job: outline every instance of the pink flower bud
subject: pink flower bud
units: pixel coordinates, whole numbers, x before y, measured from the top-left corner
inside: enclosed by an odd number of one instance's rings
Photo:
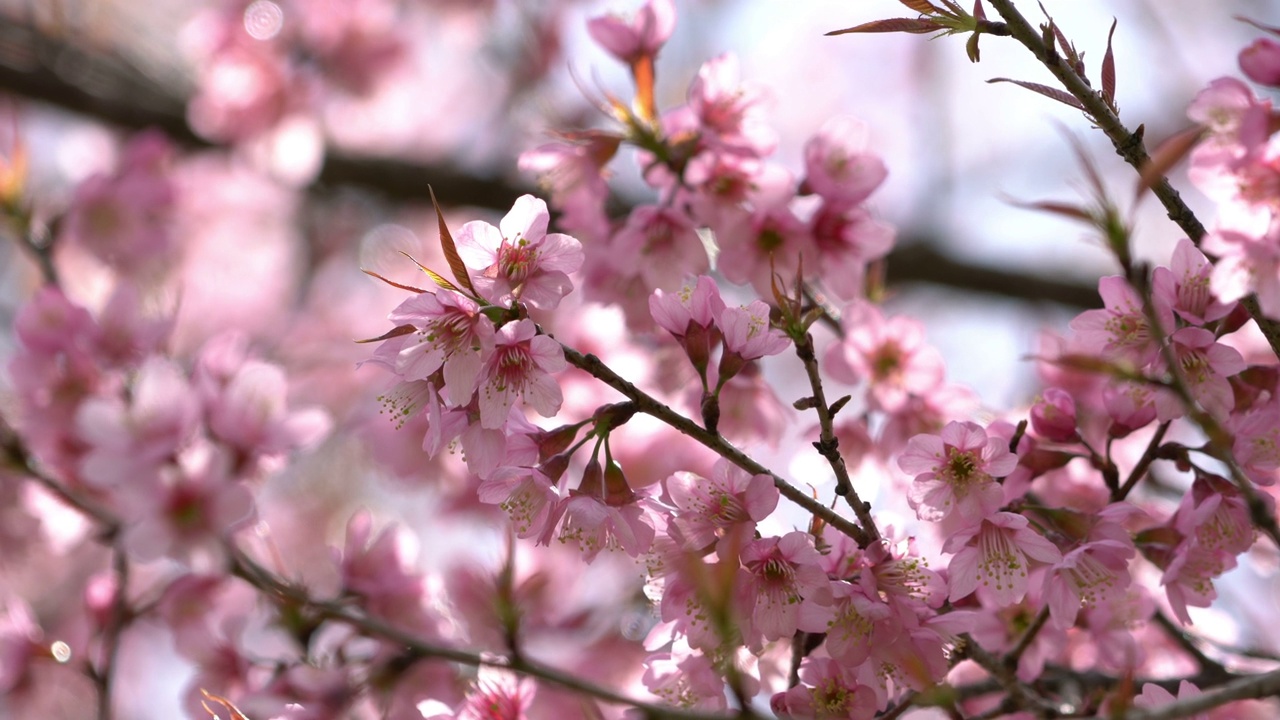
[[[1069,442],[1077,439],[1076,422],[1076,410],[1073,398],[1065,391],[1059,388],[1050,388],[1044,391],[1040,400],[1031,408],[1030,417],[1033,429],[1040,437],[1053,442]]]
[[[589,35],[607,51],[623,62],[630,63],[641,57],[653,57],[673,33],[675,21],[675,10],[673,0],[650,0],[630,19],[611,14],[589,20],[587,26]]]
[[[1240,52],[1238,60],[1241,69],[1248,78],[1259,84],[1275,87],[1280,87],[1280,44],[1268,38],[1261,38],[1256,40]]]

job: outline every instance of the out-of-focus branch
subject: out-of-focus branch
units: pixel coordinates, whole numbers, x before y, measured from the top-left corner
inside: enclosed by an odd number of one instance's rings
[[[196,134],[187,123],[183,91],[162,86],[149,76],[116,57],[0,17],[0,92],[35,100],[131,130],[158,128],[176,141],[192,147],[211,147],[212,143]],[[467,205],[506,211],[520,195],[534,191],[533,187],[500,175],[484,176],[448,161],[417,162],[399,159],[354,155],[329,147],[316,182],[317,187],[354,186],[392,200],[427,203],[427,186],[433,187],[440,201],[448,205]],[[888,259],[888,282],[895,284],[921,283],[1021,300],[1050,302],[1075,307],[1098,306],[1096,289],[1091,284],[1007,271],[959,261],[936,250],[937,242],[927,237],[904,237]]]
[[[1272,698],[1280,694],[1280,670],[1279,670],[1234,681],[1194,697],[1178,699],[1174,702],[1152,710],[1127,714],[1124,720],[1170,720],[1189,717],[1238,700]]]

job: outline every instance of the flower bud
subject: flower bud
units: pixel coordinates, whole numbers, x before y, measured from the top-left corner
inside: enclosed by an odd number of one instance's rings
[[[1257,83],[1273,87],[1280,87],[1280,44],[1268,38],[1260,38],[1241,51],[1238,60],[1241,69],[1248,78]]]
[[[1038,436],[1053,442],[1071,442],[1078,437],[1076,426],[1076,410],[1073,398],[1065,391],[1059,388],[1050,388],[1045,390],[1040,400],[1033,405],[1030,412],[1031,425]]]

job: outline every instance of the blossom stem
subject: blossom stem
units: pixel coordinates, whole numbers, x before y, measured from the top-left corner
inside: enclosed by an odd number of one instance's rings
[[[637,409],[665,423],[708,448],[751,474],[765,474],[771,477],[781,494],[830,526],[854,539],[860,547],[867,547],[876,539],[871,533],[812,498],[744,453],[720,436],[705,429],[644,392],[609,368],[596,356],[582,353],[561,343],[567,361],[621,393],[636,404]]]
[[[1134,466],[1124,484],[1112,493],[1112,502],[1123,501],[1132,489],[1145,475],[1151,464],[1156,458],[1156,454],[1171,423],[1169,420],[1160,424],[1139,461]]]
[[[811,387],[814,408],[818,415],[820,427],[820,439],[813,445],[831,466],[837,481],[836,493],[844,497],[856,515],[863,529],[873,541],[881,538],[870,512],[870,504],[862,501],[852,486],[847,467],[838,447],[838,441],[833,428],[833,414],[826,400],[813,345],[812,336],[806,332],[803,339],[795,343],[795,350],[805,369]]]
[[[1040,611],[1030,626],[1025,630],[1012,650],[1003,659],[1006,666],[1015,670],[1022,656],[1030,646],[1046,623],[1050,615],[1049,607],[1045,606]]]

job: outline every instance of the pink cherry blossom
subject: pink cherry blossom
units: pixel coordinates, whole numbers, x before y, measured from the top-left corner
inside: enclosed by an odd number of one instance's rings
[[[1031,408],[1030,417],[1032,427],[1036,433],[1047,440],[1054,442],[1070,442],[1078,438],[1075,402],[1069,393],[1059,388],[1047,388]]]
[[[455,720],[528,720],[527,714],[538,688],[530,678],[517,676],[513,673],[489,667],[481,667],[476,682],[457,712]]]
[[[526,319],[504,325],[495,331],[484,325],[479,326],[484,362],[480,375],[479,392],[480,421],[483,427],[493,429],[503,426],[507,421],[508,413],[518,396],[545,417],[554,416],[562,403],[562,393],[551,373],[558,373],[567,366],[562,350],[556,341],[537,332],[533,321]]]
[[[691,648],[685,639],[681,638],[674,643],[669,652],[653,653],[645,660],[643,682],[650,692],[672,706],[689,710],[717,711],[726,709],[725,682],[711,660],[706,655]]]
[[[1032,562],[1055,563],[1062,561],[1062,554],[1053,544],[1031,528],[1026,517],[1006,512],[998,512],[983,519],[980,523],[951,536],[944,545],[943,550],[955,554],[949,565],[950,598],[953,602],[978,591],[980,598],[986,598],[997,607],[1006,607],[1020,601],[1027,593]]]
[[[781,495],[768,475],[751,475],[721,458],[715,465],[710,478],[705,478],[690,472],[678,472],[666,478],[664,485],[677,509],[674,522],[681,530],[689,549],[706,548],[727,530],[738,525],[752,527],[773,512]]]
[[[444,391],[454,405],[466,404],[475,390],[481,365],[479,326],[493,324],[474,301],[457,292],[442,289],[434,293],[418,293],[403,301],[387,318],[397,326],[412,325],[416,332],[383,342],[375,356],[394,372],[408,380],[425,379],[443,367]]]
[[[1152,280],[1154,300],[1163,306],[1171,309],[1187,322],[1196,325],[1203,325],[1224,318],[1231,310],[1233,305],[1218,301],[1209,290],[1213,266],[1199,249],[1187,238],[1178,241],[1170,267],[1159,266],[1153,271]]]
[[[1262,85],[1274,86],[1280,86],[1280,44],[1269,38],[1259,38],[1239,52],[1239,64],[1242,71],[1251,80]]]
[[[1147,683],[1143,685],[1141,694],[1136,697],[1134,703],[1136,707],[1147,709],[1155,709],[1179,700],[1183,700],[1199,696],[1201,692],[1194,684],[1187,680],[1182,680],[1179,685],[1177,697],[1162,687],[1153,683]],[[1209,720],[1209,713],[1200,713],[1189,716],[1192,720]]]
[[[1158,331],[1151,328],[1143,308],[1142,299],[1121,276],[1108,276],[1099,279],[1099,292],[1105,305],[1104,309],[1086,311],[1071,321],[1071,328],[1076,331],[1082,343],[1093,352],[1105,358],[1130,360],[1140,367],[1152,362],[1159,355]],[[1166,311],[1159,314],[1161,330],[1167,332],[1173,329],[1172,314]]]
[[[886,256],[894,245],[896,231],[894,227],[873,217],[871,213],[860,207],[845,208],[836,203],[824,202],[810,220],[810,231],[818,252],[818,263],[825,287],[837,297],[847,301],[862,296],[867,264]]]
[[[1017,465],[1017,457],[1008,450],[1007,442],[995,437],[989,437],[982,427],[970,422],[950,422],[942,430],[941,435],[919,435],[908,441],[907,448],[898,459],[898,467],[915,478],[909,498],[922,520],[938,521],[953,515],[963,524],[972,525],[994,513],[1003,503],[1003,492],[994,478],[1009,475]]]
[[[925,343],[923,326],[917,321],[902,317],[885,319],[877,307],[862,301],[854,301],[843,310],[841,322],[844,336],[841,342],[830,347],[825,358],[825,367],[836,380],[850,384],[866,381],[869,385],[869,400],[875,408],[892,413],[902,408],[911,395],[923,394],[935,388],[942,382],[944,371],[941,356]]]
[[[808,720],[869,720],[875,716],[878,704],[875,691],[854,681],[840,664],[830,658],[806,657],[802,662],[799,675],[801,683],[784,692],[775,694],[770,701],[771,709],[781,717]]]
[[[592,38],[611,54],[625,63],[632,63],[643,57],[653,58],[673,33],[676,17],[674,0],[649,0],[629,19],[612,14],[590,19],[587,23],[587,29]]]
[[[811,535],[803,532],[793,532],[781,537],[769,537],[751,542],[743,548],[740,559],[746,571],[743,592],[748,606],[747,625],[744,631],[749,644],[754,645],[763,640],[790,638],[799,629],[814,632],[825,631],[832,616],[830,608],[831,597],[826,575],[818,565],[820,557],[814,547]]]
[[[552,482],[541,472],[534,468],[506,466],[498,468],[483,481],[478,489],[479,497],[482,502],[499,505],[508,515],[518,538],[538,537],[545,532],[550,512],[559,499]]]
[[[633,557],[643,554],[650,548],[655,536],[654,526],[646,520],[645,511],[637,501],[617,506],[611,505],[591,493],[571,489],[568,496],[559,500],[551,510],[539,543],[546,545],[554,539],[564,544],[571,544],[581,551],[585,561],[590,562],[602,551],[620,550]]]
[[[1269,317],[1280,317],[1280,248],[1276,248],[1276,232],[1270,232],[1263,237],[1256,237],[1229,229],[1220,229],[1206,234],[1201,246],[1204,250],[1220,257],[1211,274],[1211,287],[1215,295],[1227,302],[1235,301],[1251,293],[1256,293],[1261,310]]]
[[[738,373],[747,362],[783,352],[791,342],[782,331],[771,327],[769,305],[757,299],[746,306],[725,306],[717,319],[717,326],[721,329],[725,349],[719,365],[719,376],[721,385]]]
[[[672,207],[643,205],[632,209],[625,225],[614,235],[609,245],[610,253],[609,260],[620,273],[638,274],[645,286],[656,288],[675,288],[687,276],[706,272],[709,266],[708,254],[696,233],[694,224],[686,214]]]
[[[471,272],[471,281],[480,295],[490,302],[503,306],[519,301],[540,309],[553,310],[573,286],[567,274],[577,271],[583,263],[582,247],[576,239],[559,233],[547,233],[549,214],[545,202],[530,195],[519,197],[498,228],[481,221],[470,221],[459,230],[456,240],[457,251]]]
[[[868,131],[864,122],[845,116],[828,120],[816,135],[805,144],[804,155],[806,172],[805,185],[812,191],[838,207],[846,208],[861,203],[887,178],[887,170],[880,157],[868,151]]]
[[[690,87],[688,105],[704,134],[703,139],[711,148],[731,153],[757,157],[763,157],[772,152],[777,143],[776,133],[761,118],[765,92],[751,83],[739,83],[739,62],[735,54],[726,53],[705,62]]]
[[[1280,468],[1280,406],[1275,402],[1269,402],[1244,414],[1231,415],[1227,423],[1233,437],[1233,455],[1247,476],[1255,483],[1266,486],[1275,485],[1277,473]]]

